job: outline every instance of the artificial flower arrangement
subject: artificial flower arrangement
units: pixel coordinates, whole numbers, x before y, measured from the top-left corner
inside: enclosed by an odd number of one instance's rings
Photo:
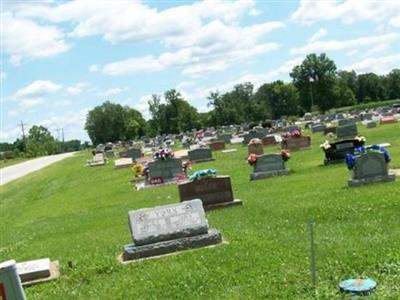
[[[207,178],[211,178],[216,177],[217,173],[218,172],[214,169],[203,169],[205,170],[200,170],[195,172],[189,177],[189,181],[194,181],[203,179]]]
[[[282,136],[285,138],[299,138],[303,136],[302,132],[299,130],[294,130],[289,132],[288,132]]]
[[[331,146],[330,142],[326,140],[323,144],[320,145],[320,149],[321,148],[326,151],[327,150],[331,148]]]
[[[355,167],[356,160],[360,155],[365,154],[371,152],[382,153],[384,156],[386,163],[390,163],[391,159],[390,155],[387,149],[376,144],[371,146],[367,147],[362,146],[355,149],[354,154],[346,154],[345,161],[347,166],[349,170],[351,170]]]
[[[144,175],[144,171],[145,169],[143,165],[138,163],[136,163],[131,167],[133,168],[131,168],[135,178],[139,177]]]
[[[366,139],[364,136],[356,136],[355,139],[356,140],[361,143],[365,143]]]
[[[175,157],[174,156],[174,152],[166,148],[165,149],[161,149],[154,153],[154,158],[157,159],[165,160],[166,159]]]
[[[256,165],[257,161],[257,155],[255,154],[250,154],[247,159],[248,164],[251,166],[252,166]],[[287,150],[281,150],[280,154],[284,162],[287,162],[291,157],[290,152]]]

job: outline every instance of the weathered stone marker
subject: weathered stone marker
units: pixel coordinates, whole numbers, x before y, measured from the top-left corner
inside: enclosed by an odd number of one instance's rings
[[[158,178],[162,180],[162,182],[166,182],[170,180],[173,180],[177,175],[182,173],[182,161],[181,159],[169,158],[170,159],[161,160],[157,160],[148,164],[149,168],[149,174],[150,180],[156,178]]]
[[[196,149],[195,149],[188,151],[188,156],[190,161],[195,162],[202,162],[211,161],[215,159],[212,156],[212,150],[209,148],[198,148]]]
[[[352,178],[348,182],[348,187],[354,187],[364,185],[369,183],[378,182],[389,182],[395,180],[395,175],[388,172],[388,166],[382,153],[368,152],[370,153],[363,154],[355,160],[356,162],[352,171]]]
[[[230,177],[228,176],[221,176],[215,177],[206,178],[189,182],[185,182],[178,185],[178,188],[181,202],[190,200],[195,199],[200,199],[202,202],[205,209],[210,209],[229,206],[234,205],[242,205],[242,201],[238,199],[234,199]]]
[[[362,142],[356,139],[350,139],[346,140],[342,140],[337,142],[330,143],[330,148],[324,150],[325,154],[324,165],[326,165],[336,163],[343,163],[346,156],[346,154],[353,154],[355,149],[356,148],[364,145],[364,142]]]
[[[156,256],[173,252],[212,245],[222,242],[222,238],[220,232],[215,229],[209,229],[202,203],[200,199],[197,199],[181,203],[162,206],[151,208],[140,209],[135,211],[130,211],[128,215],[130,228],[134,244],[126,245],[122,256],[123,261],[135,260],[142,258]]]
[[[40,259],[36,260],[17,263],[17,270],[22,282],[30,281],[44,278],[52,276],[51,275],[50,269],[51,267],[51,263],[49,258],[44,258],[46,259]]]
[[[339,126],[336,130],[337,139],[346,139],[353,138],[358,135],[357,125],[354,123],[346,125],[342,126]]]
[[[226,149],[225,148],[225,142],[222,140],[215,140],[217,141],[213,141],[209,143],[209,146],[212,151],[217,151]]]
[[[298,137],[288,137],[283,139],[281,143],[282,150],[283,149],[285,149],[293,151],[307,149],[311,147],[311,137],[309,136],[302,136]]]
[[[265,154],[257,157],[257,161],[253,168],[253,172],[250,176],[250,180],[256,180],[273,176],[282,175],[288,175],[290,172],[286,167],[281,155],[277,154]]]

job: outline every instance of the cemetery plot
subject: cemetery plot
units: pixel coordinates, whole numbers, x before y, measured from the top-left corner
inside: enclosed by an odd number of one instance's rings
[[[389,182],[395,180],[395,174],[389,174],[387,162],[383,153],[368,152],[355,158],[355,163],[352,169],[352,178],[348,182],[348,187],[355,187],[371,183],[378,182]]]
[[[344,162],[344,160],[347,154],[354,154],[355,147],[356,148],[364,145],[364,140],[360,139],[350,139],[348,140],[343,140],[331,143],[327,142],[321,145],[321,147],[325,154],[324,165],[335,163],[340,163]]]
[[[265,154],[257,157],[257,159],[253,167],[253,172],[250,176],[250,180],[256,180],[266,178],[273,176],[283,175],[287,175],[291,172],[286,168],[282,155],[278,154]]]
[[[180,201],[186,201],[194,199],[200,199],[202,202],[205,209],[210,209],[229,206],[234,205],[242,205],[242,201],[238,199],[234,199],[233,194],[231,183],[231,180],[229,176],[220,176],[216,177],[210,177],[192,181],[181,183],[178,186]]]
[[[139,158],[143,157],[143,154],[141,149],[137,148],[129,148],[129,149],[119,154],[123,157],[126,158],[132,158],[130,159],[135,160]]]
[[[52,261],[48,258],[43,258],[45,259],[40,259],[36,260],[21,262],[16,264],[17,268],[17,271],[23,285],[31,285],[52,280],[53,280],[59,277],[59,265],[58,261]]]
[[[339,126],[336,130],[336,135],[338,140],[342,140],[346,139],[353,138],[358,135],[357,125],[354,123],[352,124],[345,125],[343,126]]]
[[[132,158],[122,158],[114,160],[115,168],[119,169],[120,168],[127,168],[132,166],[133,165],[133,161]]]
[[[181,203],[151,208],[141,209],[129,212],[129,225],[133,241],[133,244],[125,245],[122,257],[123,262],[161,255],[174,252],[218,244],[222,242],[222,236],[218,230],[209,228],[201,200],[197,199]]]
[[[266,137],[262,138],[262,145],[265,146],[273,146],[278,144],[277,139],[276,141],[275,135],[267,135]]]
[[[199,148],[195,149],[188,151],[188,157],[191,162],[195,162],[195,163],[211,161],[215,160],[212,156],[212,150],[209,148]]]
[[[106,161],[106,160],[103,153],[96,153],[92,159],[93,160],[88,160],[86,166],[92,166],[90,167],[99,166],[105,165]]]
[[[212,151],[217,151],[226,149],[225,148],[225,142],[223,141],[211,141],[213,142],[209,142],[208,145]]]
[[[311,144],[311,137],[309,136],[302,136],[296,137],[291,136],[283,138],[281,145],[282,149],[285,149],[293,151],[298,150],[302,150],[310,148]]]

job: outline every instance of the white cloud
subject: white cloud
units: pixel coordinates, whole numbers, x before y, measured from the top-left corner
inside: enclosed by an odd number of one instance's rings
[[[391,19],[389,23],[390,23],[391,26],[398,28],[400,28],[400,15],[396,17]]]
[[[0,80],[5,80],[7,76],[7,73],[6,73],[2,71],[0,73]]]
[[[99,69],[99,65],[95,64],[94,65],[90,65],[89,67],[89,71],[92,72],[98,72],[100,68]]]
[[[27,86],[19,90],[15,93],[15,97],[19,99],[27,98],[30,99],[35,98],[39,98],[55,92],[60,90],[63,87],[60,85],[47,80],[36,80]]]
[[[379,74],[385,74],[392,70],[392,69],[397,68],[400,64],[400,54],[392,54],[392,55],[373,57],[366,58],[360,61],[343,67],[343,69],[348,70],[354,70],[358,73],[373,72]]]
[[[73,96],[82,93],[85,88],[88,87],[88,83],[86,82],[79,82],[74,85],[70,86],[66,88],[66,91],[68,94]]]
[[[323,37],[327,35],[328,31],[324,28],[320,28],[317,32],[312,35],[308,40],[308,42],[314,42],[321,39]]]
[[[99,95],[107,97],[114,96],[119,94],[127,90],[126,86],[125,88],[112,88],[100,93],[99,94]]]
[[[325,1],[303,0],[300,3],[299,8],[292,14],[291,19],[296,22],[309,25],[319,21],[332,20],[339,20],[344,23],[349,24],[359,21],[365,20],[377,22],[384,22],[398,16],[400,12],[400,1],[375,1],[355,0],[333,1]]]
[[[316,52],[337,51],[342,50],[353,49],[368,46],[380,44],[384,44],[389,45],[396,41],[400,39],[400,34],[396,33],[389,33],[383,35],[371,36],[363,37],[355,39],[339,41],[337,40],[321,41],[317,41],[310,43],[307,45],[299,48],[295,48],[291,49],[291,54],[306,54]]]
[[[67,51],[70,47],[64,40],[64,35],[56,26],[50,26],[40,25],[31,20],[13,17],[10,13],[1,13],[2,22],[1,31],[3,44],[2,47],[2,51],[10,55],[10,63],[17,65],[25,60],[45,58],[54,56]]]
[[[249,60],[259,55],[278,49],[279,45],[275,43],[260,43],[259,41],[263,35],[273,30],[284,27],[284,24],[280,22],[268,22],[247,27],[229,26],[219,21],[213,21],[204,26],[199,32],[183,37],[180,36],[167,39],[168,46],[175,46],[180,45],[184,47],[174,52],[164,52],[160,56],[156,57],[149,55],[141,57],[134,57],[126,60],[114,62],[103,66],[103,73],[109,75],[118,75],[142,72],[151,72],[160,71],[170,67],[181,67],[183,74],[194,76],[210,72],[224,70],[232,64]]]
[[[53,3],[41,5],[34,5],[28,4],[18,9],[17,15],[24,17],[38,18],[53,22],[63,22],[70,21],[76,24],[70,36],[83,37],[98,35],[102,35],[105,40],[114,43],[126,41],[133,42],[162,38],[179,35],[187,35],[199,29],[203,21],[210,19],[217,19],[227,23],[234,23],[242,16],[246,14],[255,15],[255,0],[241,0],[233,2],[228,2],[221,0],[207,0],[187,5],[182,5],[162,10],[157,10],[137,1],[114,1],[111,6],[108,1],[87,0],[65,2],[57,5]]]
[[[31,109],[43,103],[45,101],[41,98],[35,98],[31,99],[22,99],[18,102],[18,106],[23,110],[26,110]]]

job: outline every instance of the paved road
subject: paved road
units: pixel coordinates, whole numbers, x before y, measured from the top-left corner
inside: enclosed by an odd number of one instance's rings
[[[26,175],[30,173],[41,169],[56,162],[60,161],[66,158],[73,156],[75,152],[66,153],[48,156],[38,158],[27,161],[0,169],[0,185],[3,185],[11,181]]]

